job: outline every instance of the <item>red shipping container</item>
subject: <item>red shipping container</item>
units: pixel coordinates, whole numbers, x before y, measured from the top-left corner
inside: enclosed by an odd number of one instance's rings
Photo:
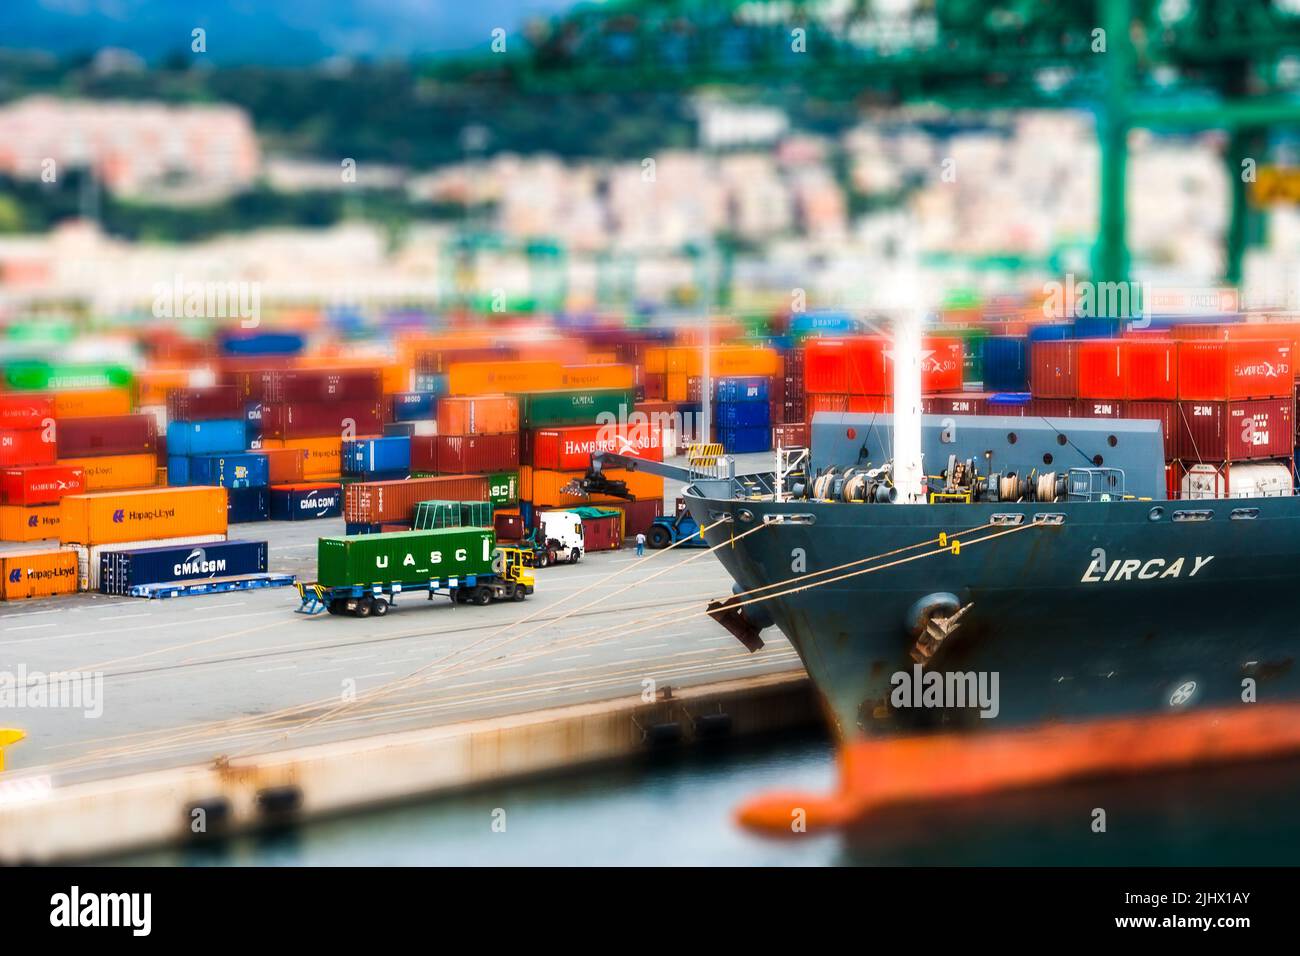
[[[1077,342],[1069,340],[1055,341],[1040,341],[1030,343],[1030,380],[1031,392],[1035,397],[1050,398],[1077,398]]]
[[[520,466],[519,436],[515,434],[474,436],[434,436],[432,440],[434,468],[426,469],[415,465],[413,448],[413,470],[431,470],[441,474],[476,474],[514,470]]]
[[[234,382],[246,400],[276,403],[317,403],[378,401],[383,395],[382,372],[378,369],[356,369],[342,370],[320,369],[265,369],[235,373]]]
[[[804,379],[808,393],[823,394],[830,393],[837,394],[884,395],[891,390],[885,370],[884,352],[885,342],[880,338],[835,339],[823,338],[810,341],[805,348],[804,367]]]
[[[1180,342],[1178,346],[1178,395],[1184,399],[1219,401],[1237,399],[1278,397],[1291,395],[1293,386],[1292,349],[1290,341],[1272,340],[1231,340],[1227,341],[1194,340]]]
[[[57,458],[79,458],[148,453],[155,450],[157,420],[150,414],[137,414],[86,418],[66,419],[58,422],[56,428]]]
[[[518,541],[522,539],[526,531],[522,516],[517,513],[496,512],[493,516],[495,533],[498,541]]]
[[[244,401],[238,389],[232,385],[219,385],[199,388],[176,389],[168,393],[168,421],[190,421],[240,418],[244,416]]]
[[[584,469],[589,466],[591,453],[598,451],[607,451],[652,461],[663,461],[663,452],[659,428],[649,424],[639,424],[620,429],[617,425],[603,426],[599,425],[533,430],[530,441],[531,455],[530,464],[537,468],[549,470],[567,470]]]
[[[1165,460],[1177,458],[1177,440],[1180,424],[1178,403],[1171,401],[1131,401],[1125,403],[1123,417],[1127,419],[1149,419],[1159,421],[1162,428]]]
[[[1078,410],[1077,401],[1072,399],[1058,398],[1043,398],[1033,397],[1025,407],[1024,416],[1038,416],[1050,418],[1071,418],[1076,417]]]
[[[1186,461],[1235,461],[1276,458],[1291,458],[1294,452],[1295,436],[1292,401],[1288,399],[1266,399],[1237,402],[1180,402],[1175,447],[1176,457]]]
[[[0,430],[40,428],[53,418],[53,403],[49,396],[33,393],[16,393],[0,394]]]
[[[1085,398],[1076,400],[1074,404],[1074,413],[1072,417],[1087,418],[1125,418],[1124,403],[1116,399]]]
[[[53,435],[42,428],[31,429],[0,429],[0,467],[54,463],[56,457],[56,445]],[[48,433],[50,440],[45,440]]]
[[[849,395],[847,405],[847,411],[852,412],[879,414],[885,414],[892,413],[892,397],[886,396]]]
[[[923,413],[947,415],[956,414],[983,415],[989,414],[987,403],[987,393],[979,392],[968,392],[970,393],[943,394],[922,397],[921,405]]]
[[[488,479],[481,475],[467,476],[443,476],[372,482],[359,482],[345,486],[343,519],[349,523],[374,524],[412,521],[416,504],[428,500],[486,501],[488,497]]]
[[[599,507],[621,510],[624,516],[623,521],[624,540],[634,539],[639,532],[648,535],[655,518],[664,515],[662,497],[610,503],[603,503]]]
[[[340,436],[345,433],[358,437],[382,434],[383,424],[382,402],[377,401],[314,403],[267,403],[262,406],[262,421],[263,437],[267,439],[287,439]]]
[[[921,366],[921,384],[923,393],[928,394],[959,391],[963,384],[964,343],[958,338],[927,337],[923,340]],[[891,359],[886,355],[886,387],[880,394],[893,394],[893,364]]]
[[[1118,339],[1085,339],[1077,342],[1075,352],[1077,369],[1076,384],[1078,397],[1086,399],[1123,399],[1126,391],[1126,342]]]
[[[617,513],[599,517],[583,517],[582,522],[584,550],[589,552],[617,550],[622,547],[622,534],[623,516]]]
[[[1147,401],[1156,400],[1172,400],[1177,398],[1177,343],[1169,338],[1140,338],[1124,340],[1126,360],[1124,397],[1133,400]]]
[[[56,503],[63,495],[84,493],[84,473],[82,468],[57,465],[38,465],[7,469],[0,473],[0,503],[25,506]]]

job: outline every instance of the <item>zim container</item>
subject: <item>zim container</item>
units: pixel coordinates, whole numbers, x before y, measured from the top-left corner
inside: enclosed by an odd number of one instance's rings
[[[56,445],[58,458],[69,458],[124,455],[150,452],[154,450],[157,426],[155,418],[148,414],[78,418],[60,421],[56,428]]]
[[[87,494],[67,496],[61,499],[59,536],[63,542],[90,545],[181,536],[225,533],[227,525],[226,489],[198,486]]]
[[[103,551],[99,554],[100,570],[98,589],[107,594],[128,594],[133,586],[144,584],[181,582],[264,573],[267,569],[268,544],[263,541],[227,540],[219,542]]]
[[[434,499],[487,501],[488,480],[482,475],[467,476],[439,476],[389,481],[359,482],[346,486],[344,497],[344,518],[348,523],[379,524],[393,522],[411,522],[417,502]]]
[[[270,489],[270,516],[272,520],[307,520],[340,517],[342,513],[343,489],[338,483],[303,483],[299,484],[273,485]]]
[[[1293,400],[1289,398],[1232,402],[1184,401],[1177,404],[1176,423],[1175,457],[1187,461],[1233,461],[1291,457],[1294,451],[1296,435]]]
[[[491,573],[495,534],[490,528],[446,528],[318,539],[318,582],[325,586],[338,586],[398,583],[422,583],[428,580]]]
[[[230,418],[199,421],[170,421],[166,431],[167,448],[169,456],[185,456],[201,454],[217,454],[242,451],[246,448],[246,434],[245,423],[242,418]]]
[[[75,593],[78,587],[78,565],[76,552],[68,550],[43,550],[26,552],[11,552],[0,555],[0,596],[5,600],[23,599]]]
[[[26,466],[0,471],[0,504],[8,504],[29,506],[55,503],[65,495],[86,492],[83,469],[62,464],[38,466]]]

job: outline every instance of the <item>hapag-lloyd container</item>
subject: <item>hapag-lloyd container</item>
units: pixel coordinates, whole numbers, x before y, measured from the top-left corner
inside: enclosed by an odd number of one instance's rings
[[[442,476],[389,481],[359,482],[346,486],[344,496],[344,517],[346,522],[358,524],[376,524],[411,521],[417,502],[434,499],[473,501],[488,501],[488,479],[481,475],[465,476]]]
[[[60,505],[32,506],[5,505],[0,507],[0,540],[25,542],[59,537],[61,512]]]
[[[227,504],[225,488],[197,486],[193,487],[167,488],[66,496],[60,502],[60,540],[65,543],[91,545],[193,535],[224,534],[227,528]]]
[[[626,389],[579,389],[569,390],[528,392],[520,395],[520,426],[529,429],[565,425],[596,424],[603,420],[617,421],[631,413],[635,403],[635,391]]]
[[[270,489],[270,516],[272,520],[286,520],[290,521],[340,517],[342,513],[343,491],[342,486],[336,483],[298,483],[300,484],[273,485]]]
[[[476,474],[516,469],[520,461],[519,434],[468,436],[447,435],[418,437],[412,440],[412,468],[418,471],[432,471],[447,475]]]
[[[20,552],[10,552],[0,555],[0,596],[5,600],[12,600],[75,593],[78,585],[78,565],[76,553],[70,550],[46,550]]]
[[[648,424],[623,427],[596,425],[536,430],[530,433],[531,457],[530,464],[537,468],[553,470],[586,469],[590,464],[590,456],[597,451],[613,453],[653,461],[663,461],[663,452],[660,428]]]
[[[1186,340],[1178,344],[1178,394],[1183,399],[1219,401],[1237,399],[1280,397],[1292,394],[1294,375],[1292,349],[1290,340],[1230,340],[1226,341]]]
[[[103,553],[109,551],[120,551],[123,547],[121,543],[108,543],[90,546],[77,544],[70,545],[69,549],[77,555],[77,583],[80,590],[98,591],[100,586],[101,562],[100,558]],[[188,546],[218,542],[225,539],[225,534],[208,534],[136,541],[131,543],[130,547]]]
[[[68,494],[77,494],[86,492],[83,469],[60,464],[4,469],[0,474],[0,503],[26,506],[56,503],[59,499]]]
[[[529,501],[538,507],[560,508],[621,500],[611,496],[601,495],[582,496],[567,493],[563,490],[573,480],[583,477],[585,470],[561,471],[545,470],[522,466],[520,470],[520,497],[522,501]],[[637,499],[648,498],[662,499],[664,492],[664,478],[645,472],[610,468],[603,471],[609,479],[625,481],[629,493]]]
[[[381,434],[383,426],[382,402],[376,400],[346,400],[316,403],[295,402],[289,403],[263,403],[261,407],[261,434],[266,439],[289,439],[332,436],[350,434],[359,436]]]
[[[75,418],[130,414],[132,410],[132,400],[131,391],[126,388],[104,388],[100,389],[77,389],[57,392],[52,395],[53,415],[60,422]]]
[[[1077,342],[1070,340],[1031,341],[1030,350],[1030,382],[1032,394],[1037,398],[1076,398],[1078,389]]]
[[[290,484],[300,482],[304,479],[304,469],[307,453],[303,448],[264,448],[259,451],[266,456],[268,465],[268,482],[273,485],[278,484]]]
[[[140,584],[181,582],[261,573],[267,570],[268,543],[264,541],[227,540],[208,543],[101,551],[99,556],[100,574],[98,590],[110,594],[129,594],[132,587]]]
[[[563,368],[557,361],[519,361],[453,362],[447,369],[449,393],[456,396],[522,392],[538,389],[555,389],[563,386]]]
[[[171,421],[168,425],[166,435],[167,452],[171,456],[185,456],[201,454],[217,454],[242,451],[246,448],[246,432],[244,420],[240,418],[194,421]]]
[[[318,582],[327,587],[339,586],[398,583],[409,584],[424,583],[431,580],[491,573],[495,535],[493,529],[457,527],[415,531],[361,535],[318,539]]]
[[[520,424],[519,400],[514,395],[481,395],[450,397],[439,400],[437,407],[438,435],[486,435],[518,432]]]
[[[155,417],[148,414],[129,415],[80,418],[60,421],[56,427],[56,448],[58,458],[71,458],[136,454],[154,451],[157,425]]]
[[[30,429],[0,429],[0,467],[9,467],[53,463],[56,458],[56,445],[52,432],[42,428]]]
[[[82,469],[83,474],[84,492],[94,492],[149,487],[156,483],[157,458],[152,454],[130,455],[97,457],[60,460],[60,465]]]
[[[1292,399],[1264,399],[1236,402],[1185,401],[1178,403],[1175,456],[1186,461],[1226,461],[1292,457],[1295,444],[1295,428]]]
[[[342,442],[341,436],[283,440],[269,439],[262,442],[260,450],[297,450],[304,454],[302,476],[305,481],[309,481],[340,477],[342,473],[342,460],[341,456]]]

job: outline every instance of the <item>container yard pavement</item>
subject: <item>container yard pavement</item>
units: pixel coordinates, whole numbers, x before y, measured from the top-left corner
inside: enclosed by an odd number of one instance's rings
[[[8,750],[8,778],[48,772],[55,784],[383,732],[535,710],[561,705],[642,694],[644,680],[679,686],[802,668],[792,649],[777,631],[767,632],[768,646],[752,656],[709,618],[687,616],[701,609],[705,598],[729,593],[731,582],[715,558],[701,550],[672,550],[583,594],[576,593],[636,561],[632,550],[588,555],[581,564],[538,570],[538,592],[526,602],[457,607],[442,599],[413,595],[382,619],[298,615],[296,590],[277,589],[155,601],[85,594],[0,607],[0,670],[103,672],[103,716],[89,718],[78,708],[0,710],[5,725],[24,729],[29,738]],[[340,521],[233,525],[231,538],[270,538],[270,568],[313,577],[316,536],[340,533]],[[423,668],[426,683],[374,692]],[[346,689],[354,689],[358,701],[338,712]],[[274,718],[262,716],[301,706],[301,710]]]

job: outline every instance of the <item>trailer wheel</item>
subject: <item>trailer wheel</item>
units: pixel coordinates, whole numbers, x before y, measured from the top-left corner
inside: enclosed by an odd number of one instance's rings
[[[550,554],[545,550],[543,550],[538,553],[536,560],[538,568],[544,568],[548,566],[550,562]]]
[[[524,601],[527,595],[523,585],[515,584],[511,597],[513,601],[518,602]]]
[[[382,617],[389,611],[389,603],[386,599],[380,598],[375,598],[373,605],[373,613],[375,616]]]
[[[491,593],[488,588],[479,585],[473,593],[473,600],[476,605],[481,606],[485,606],[489,604],[491,600]]]
[[[354,613],[355,616],[362,618],[369,617],[373,609],[373,600],[368,596],[358,599]]]
[[[337,599],[331,599],[326,606],[327,613],[336,616],[342,613],[341,602]]]
[[[648,538],[648,542],[653,549],[662,549],[668,547],[671,542],[671,534],[667,529],[659,525],[651,527]]]

